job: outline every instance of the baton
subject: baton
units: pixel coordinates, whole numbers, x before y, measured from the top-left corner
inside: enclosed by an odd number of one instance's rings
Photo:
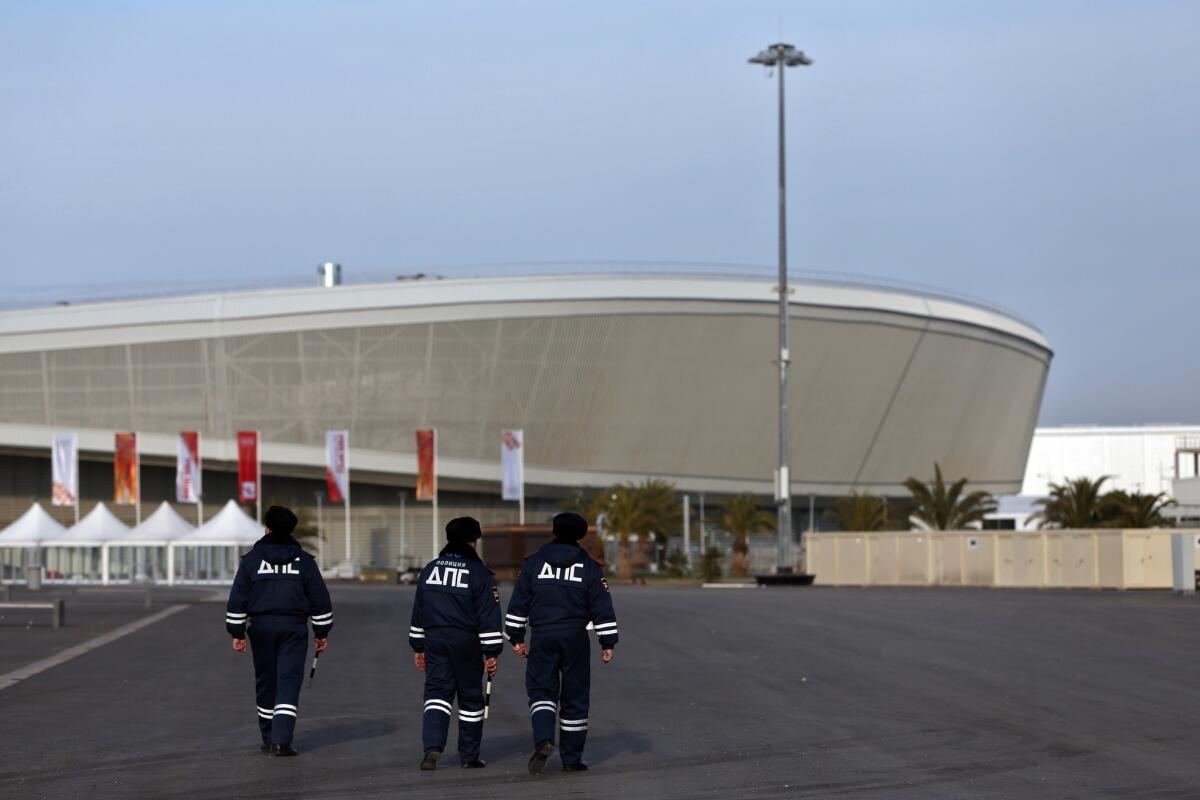
[[[312,683],[315,673],[320,653],[320,650],[314,653],[314,658],[311,665],[309,678],[310,680],[309,687],[311,688]]]
[[[491,691],[492,691],[492,678],[491,674],[488,674],[485,686],[485,692],[484,711],[483,718],[486,720],[489,716]]]

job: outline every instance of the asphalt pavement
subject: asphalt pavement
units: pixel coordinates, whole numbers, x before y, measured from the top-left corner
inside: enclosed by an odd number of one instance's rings
[[[334,586],[336,625],[313,686],[301,693],[296,759],[271,759],[259,753],[250,657],[233,653],[212,590],[163,594],[148,611],[132,596],[92,590],[68,596],[67,628],[52,642],[38,625],[0,624],[1,671],[45,657],[47,651],[176,604],[183,610],[0,690],[0,794],[16,798],[225,798],[516,797],[699,798],[850,797],[875,798],[1200,798],[1200,600],[1161,593],[1037,592],[996,590],[795,588],[720,590],[613,586],[622,638],[612,665],[595,658],[586,773],[561,773],[555,756],[544,776],[530,776],[525,767],[531,745],[521,663],[509,650],[503,657],[483,742],[484,771],[460,771],[452,746],[436,772],[419,773],[421,682],[405,640],[413,589],[404,586]]]

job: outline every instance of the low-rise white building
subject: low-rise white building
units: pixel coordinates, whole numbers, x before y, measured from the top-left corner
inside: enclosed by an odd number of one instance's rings
[[[1197,477],[1197,463],[1192,454],[1183,454],[1176,458],[1179,449],[1200,444],[1200,425],[1145,425],[1120,427],[1076,426],[1036,428],[1021,490],[1022,495],[1044,496],[1049,494],[1049,483],[1061,483],[1072,478],[1110,476],[1106,488],[1151,493],[1165,492],[1173,497],[1172,480]]]
[[[1163,492],[1180,504],[1168,510],[1168,515],[1188,520],[1200,517],[1200,425],[1161,424],[1111,427],[1087,425],[1037,428],[1033,438],[1020,496],[1000,498],[1000,510],[990,517],[996,527],[1032,528],[1037,524],[1029,515],[1036,510],[1035,500],[1050,494],[1050,484],[1061,484],[1076,478],[1109,476],[1104,489],[1155,494]]]

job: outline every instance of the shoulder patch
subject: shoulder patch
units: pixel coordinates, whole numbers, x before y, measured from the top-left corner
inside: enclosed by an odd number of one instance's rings
[[[500,595],[497,587],[493,586],[491,590],[494,598],[497,604],[501,603]]]
[[[601,575],[600,579],[600,583],[603,587],[606,592],[610,592],[610,590],[605,577]]]

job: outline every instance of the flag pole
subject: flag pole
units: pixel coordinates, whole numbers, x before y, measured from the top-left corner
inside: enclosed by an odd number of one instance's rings
[[[261,431],[256,431],[255,451],[256,459],[256,518],[259,525],[262,526],[262,495],[261,472]]]
[[[198,430],[196,434],[197,444],[197,451],[196,456],[197,466],[196,470],[197,474],[197,484],[196,488],[197,504],[197,527],[203,525],[202,474],[201,435]]]
[[[348,431],[346,431],[343,441],[344,451],[343,456],[344,460],[345,484],[344,502],[345,510],[345,561],[350,563],[351,557],[351,505],[350,492]]]
[[[73,450],[73,454],[75,463],[74,470],[75,483],[74,510],[74,524],[78,525],[80,518],[80,511],[82,478],[79,466],[78,434],[76,432]]]
[[[439,551],[439,521],[438,498],[439,489],[438,470],[438,438],[436,427],[433,431],[432,485],[433,492],[432,505],[432,533],[431,537],[433,559],[437,558]]]

